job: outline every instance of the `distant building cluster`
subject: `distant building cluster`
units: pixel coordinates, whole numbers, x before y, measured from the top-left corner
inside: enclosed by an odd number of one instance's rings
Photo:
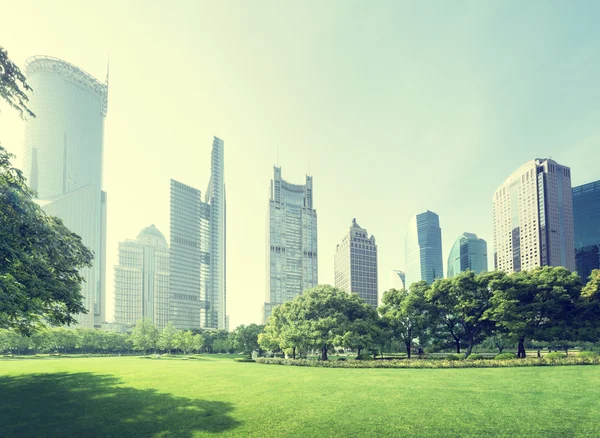
[[[82,286],[84,303],[89,312],[78,316],[79,326],[123,330],[145,317],[161,328],[171,321],[177,329],[203,328],[228,329],[226,282],[226,208],[224,170],[224,142],[215,136],[212,146],[209,185],[203,196],[200,190],[172,179],[170,183],[170,241],[153,225],[143,228],[135,240],[120,242],[118,250],[118,264],[114,267],[115,327],[106,324],[106,226],[107,194],[102,190],[104,126],[108,105],[108,76],[102,83],[76,66],[54,58],[37,56],[27,60],[26,75],[33,90],[29,104],[36,117],[26,122],[24,148],[24,173],[42,208],[50,214],[61,218],[95,254],[93,265],[82,270],[85,281]],[[572,188],[570,168],[550,159],[537,158],[525,163],[508,176],[492,195],[493,227],[493,268],[510,273],[542,266],[564,266],[586,279],[594,269],[600,269],[600,180]],[[262,308],[265,323],[274,308],[318,284],[317,212],[314,205],[313,177],[307,175],[304,184],[293,184],[283,179],[281,167],[275,166],[269,192],[266,246],[266,295]],[[336,287],[356,294],[373,307],[381,303],[378,278],[378,249],[375,238],[354,219],[334,251],[334,279]],[[431,283],[444,276],[441,226],[439,215],[428,210],[410,218],[404,245],[405,269],[390,271],[389,286],[400,290],[419,280]],[[463,232],[456,240],[448,254],[446,278],[467,270],[479,273],[488,270],[488,243],[471,232]]]

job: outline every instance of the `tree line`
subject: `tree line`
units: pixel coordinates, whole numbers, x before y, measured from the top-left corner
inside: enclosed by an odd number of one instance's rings
[[[600,271],[594,271],[586,285],[579,276],[562,267],[543,267],[507,275],[499,271],[476,274],[471,271],[465,271],[451,278],[437,280],[431,285],[423,281],[413,283],[408,290],[391,289],[384,293],[381,306],[376,309],[367,304],[355,294],[350,294],[330,286],[318,286],[275,308],[259,340],[261,347],[271,351],[283,351],[295,358],[298,351],[319,350],[321,359],[327,360],[328,351],[336,347],[346,348],[358,351],[369,350],[374,354],[384,351],[394,342],[402,344],[409,359],[415,346],[424,351],[454,350],[470,356],[475,346],[483,343],[495,345],[500,352],[509,345],[517,345],[517,357],[525,358],[525,344],[533,342],[567,346],[577,342],[600,342]]]
[[[197,329],[177,330],[172,323],[167,324],[162,330],[158,330],[150,320],[141,320],[128,333],[122,333],[82,328],[41,328],[29,335],[25,335],[15,330],[0,329],[0,353],[10,354],[47,353],[70,354],[124,354],[136,352],[149,353],[229,353],[241,352],[247,354],[259,349],[258,335],[264,327],[254,324],[238,326],[231,334],[225,330]]]

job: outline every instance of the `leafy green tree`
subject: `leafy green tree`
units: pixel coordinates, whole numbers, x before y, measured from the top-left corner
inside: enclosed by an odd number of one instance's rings
[[[501,272],[496,272],[476,274],[468,269],[451,278],[436,281],[427,293],[427,299],[435,309],[434,314],[436,313],[447,329],[449,333],[457,343],[457,352],[460,352],[460,346],[454,328],[457,324],[459,328],[460,337],[464,337],[467,345],[466,356],[470,355],[475,345],[489,335],[494,327],[494,323],[490,316],[491,300],[493,293],[490,284],[493,280],[501,279],[505,274]]]
[[[201,334],[197,334],[193,335],[193,349],[198,353],[201,351],[204,345],[205,339]]]
[[[11,107],[17,111],[23,120],[26,116],[35,117],[34,113],[26,106],[29,99],[26,93],[28,91],[32,91],[31,87],[27,84],[25,76],[15,64],[9,59],[6,49],[0,46],[0,97],[4,99]]]
[[[247,326],[243,325],[238,326],[230,335],[231,343],[233,348],[246,354],[251,354],[253,350],[262,351],[258,341],[260,335],[264,330],[264,325],[251,324]]]
[[[428,307],[425,299],[425,295],[429,288],[428,283],[421,281],[410,285],[410,292],[404,289],[399,290],[395,289],[391,289],[384,293],[382,300],[382,305],[379,309],[380,314],[385,324],[389,328],[394,339],[398,339],[405,344],[408,359],[411,359],[411,346],[414,341],[423,339],[427,334],[427,329],[430,318],[428,311]]]
[[[574,333],[573,326],[577,309],[576,305],[581,293],[581,282],[579,276],[561,267],[551,267],[547,266],[529,271],[524,271],[496,278],[490,284],[494,292],[491,301],[493,306],[490,313],[498,325],[506,330],[509,336],[518,340],[518,358],[526,358],[525,339],[534,339],[538,341],[554,341],[571,337]]]
[[[148,319],[139,320],[131,332],[131,338],[134,349],[143,351],[145,352],[149,350],[156,349],[159,337],[158,331],[151,321]]]
[[[265,328],[263,333],[259,335],[258,341],[261,348],[275,352],[281,350],[291,350],[292,357],[295,359],[298,350],[306,346],[307,340],[303,325],[305,321],[299,319],[296,301],[289,301],[274,308]]]
[[[169,322],[163,329],[160,334],[158,343],[158,347],[162,350],[171,353],[171,351],[174,347],[175,339],[177,331],[173,323]]]
[[[78,339],[77,338],[77,333],[75,330],[64,328],[56,328],[52,330],[52,335],[54,339],[54,344],[60,353],[61,348],[66,355],[67,350],[73,350],[76,348]]]
[[[577,314],[578,318],[577,339],[594,343],[600,341],[600,270],[594,270],[590,276],[587,284],[583,287],[581,295],[577,302]]]
[[[194,335],[192,331],[189,330],[185,331],[178,331],[175,338],[175,347],[181,350],[184,354],[188,354],[194,347]]]
[[[432,295],[450,297],[451,296],[452,282],[452,278],[447,279],[437,279],[426,294],[427,301],[430,305],[429,312],[430,319],[429,324],[429,332],[432,339],[437,344],[441,344],[442,348],[446,346],[446,341],[450,341],[449,345],[453,345],[458,355],[461,353],[461,344],[466,341],[464,329],[460,322],[459,317],[451,312],[447,306],[447,303],[432,302]]]
[[[586,298],[591,301],[596,301],[596,300],[600,301],[600,270],[594,270],[591,274],[588,282],[585,286],[582,291],[582,296]]]
[[[228,339],[220,339],[216,338],[218,339],[214,339],[212,345],[212,349],[213,353],[225,353],[229,352],[231,348],[230,343]]]
[[[84,353],[90,353],[96,348],[96,344],[95,329],[80,328],[76,328],[77,336],[77,347],[81,349]]]

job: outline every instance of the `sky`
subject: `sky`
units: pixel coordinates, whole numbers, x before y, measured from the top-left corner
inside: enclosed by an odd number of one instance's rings
[[[462,232],[472,232],[488,241],[489,264],[493,268],[492,194],[508,175],[526,161],[544,156],[571,167],[573,186],[600,179],[600,3],[595,1],[471,1],[372,1],[126,1],[4,1],[0,43],[21,68],[30,55],[47,55],[65,59],[104,81],[110,58],[110,84],[104,148],[104,190],[108,193],[107,292],[111,301],[118,242],[135,237],[143,227],[153,224],[169,238],[169,180],[173,178],[205,191],[208,183],[213,135],[225,141],[225,178],[227,190],[227,305],[232,327],[259,321],[265,296],[266,232],[269,182],[277,161],[287,182],[303,183],[306,173],[313,175],[315,208],[318,216],[319,283],[333,283],[333,253],[353,218],[377,238],[379,257],[379,293],[388,289],[391,269],[404,269],[404,242],[409,218],[428,209],[440,215],[445,270],[450,247]],[[21,166],[24,124],[3,102],[0,106],[0,143],[17,156],[15,164]]]

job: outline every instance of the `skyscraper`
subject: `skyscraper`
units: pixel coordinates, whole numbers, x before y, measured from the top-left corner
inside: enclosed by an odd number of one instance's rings
[[[149,319],[158,329],[162,330],[169,320],[169,251],[165,237],[156,227],[152,225],[141,230],[136,240],[129,240],[119,243],[119,263],[115,268],[115,323],[135,325],[141,319]]]
[[[265,321],[270,315],[273,307],[293,298],[307,289],[316,286],[318,282],[317,229],[317,216],[316,211],[313,207],[313,184],[312,177],[307,175],[305,185],[297,185],[289,183],[282,179],[280,167],[274,167],[274,177],[271,183],[270,191],[267,244],[267,284],[266,299],[263,309],[263,317]]]
[[[485,240],[478,238],[475,234],[465,232],[458,237],[451,250],[448,258],[447,273],[447,277],[450,278],[463,271],[470,270],[479,273],[487,271],[487,244]]]
[[[406,277],[404,271],[396,270],[392,270],[390,274],[390,288],[399,290],[408,288],[408,285],[406,283]]]
[[[427,211],[412,217],[408,224],[409,230],[405,242],[406,279],[407,285],[423,280],[430,284],[437,278],[443,278],[442,244],[441,235],[441,230],[439,222],[439,216],[433,212]]]
[[[61,218],[66,226],[81,237],[84,245],[94,252],[93,267],[81,269],[85,281],[82,285],[83,302],[88,312],[77,316],[79,327],[92,328],[104,322],[106,318],[105,300],[106,204],[106,194],[102,189],[104,120],[107,113],[108,75],[105,84],[70,63],[50,57],[37,56],[26,60],[26,74],[28,82],[34,90],[30,97],[29,107],[37,115],[25,124],[24,149],[24,173],[32,189],[37,192],[38,202],[48,214]]]
[[[356,223],[356,219],[352,219],[352,224],[349,230],[344,236],[340,244],[336,245],[336,250],[334,256],[335,286],[347,292],[357,293],[359,297],[372,306],[377,308],[378,302],[377,252],[377,247],[375,239],[372,234],[369,238],[367,230],[362,228]]]
[[[494,264],[496,269],[510,273],[542,266],[562,266],[575,271],[572,193],[570,169],[550,159],[535,159],[524,164],[508,177],[493,195],[494,243]]]
[[[576,268],[579,275],[586,280],[594,269],[600,269],[600,180],[572,188],[574,232],[574,239],[576,263]]]
[[[171,263],[170,274],[170,299],[171,319],[178,329],[200,328],[227,329],[226,304],[226,208],[224,177],[224,145],[222,140],[214,137],[211,158],[211,174],[204,202],[199,190],[171,179],[170,244]]]

